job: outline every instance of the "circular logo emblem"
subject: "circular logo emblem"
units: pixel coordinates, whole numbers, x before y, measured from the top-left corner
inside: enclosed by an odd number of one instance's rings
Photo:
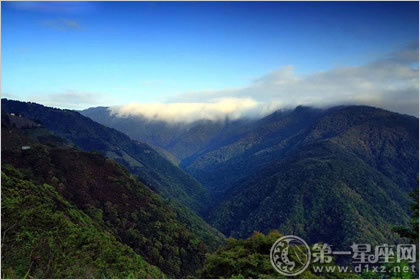
[[[311,257],[310,249],[307,243],[301,238],[297,236],[292,235],[288,235],[278,239],[273,245],[270,251],[270,260],[273,266],[277,272],[286,276],[294,276],[298,275],[307,269],[309,265]]]

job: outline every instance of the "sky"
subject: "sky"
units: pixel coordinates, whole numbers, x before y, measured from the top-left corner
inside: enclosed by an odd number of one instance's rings
[[[95,2],[1,2],[2,53],[1,90],[2,97],[26,101],[32,101],[59,108],[80,109],[98,106],[112,106],[114,112],[121,115],[140,114],[153,118],[163,118],[172,120],[206,118],[233,113],[237,117],[252,114],[266,114],[276,109],[300,105],[329,106],[340,104],[363,104],[376,106],[403,113],[418,116],[418,70],[419,2]]]

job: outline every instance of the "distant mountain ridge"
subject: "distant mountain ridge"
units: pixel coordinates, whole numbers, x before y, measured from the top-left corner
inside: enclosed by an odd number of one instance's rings
[[[112,114],[109,107],[95,107],[80,111],[81,114],[90,118],[95,121],[104,125],[118,130],[126,134],[132,138],[164,149],[172,154],[180,161],[193,155],[214,144],[218,141],[226,140],[230,130],[236,131],[244,124],[249,122],[245,120],[233,121],[226,120],[220,121],[201,120],[190,123],[170,123],[159,120],[152,120],[139,116],[118,117],[116,114]]]
[[[264,155],[263,163],[269,161],[273,158],[279,157],[279,151],[289,152],[290,147],[286,145],[295,145],[291,138],[297,140],[300,136],[306,143],[327,138],[333,134],[338,135],[340,129],[350,134],[355,133],[365,124],[369,115],[375,117],[368,123],[379,122],[375,130],[385,129],[387,124],[395,126],[402,124],[407,131],[411,132],[410,137],[415,138],[417,118],[367,106],[340,106],[327,109],[316,109],[308,107],[299,106],[294,110],[277,111],[263,118],[255,120],[217,121],[210,121],[202,120],[188,125],[167,123],[160,121],[153,121],[138,117],[119,117],[115,115],[111,115],[108,107],[96,107],[81,111],[81,113],[105,125],[131,134],[134,139],[155,145],[170,152],[178,158],[181,166],[196,178],[200,178],[199,174],[194,173],[202,169],[212,169],[214,164],[219,169],[233,158],[242,158],[247,161],[246,155],[252,156],[253,154]],[[400,164],[406,163],[406,167],[400,169],[414,170],[409,166],[415,166],[415,161],[408,162],[400,160]],[[347,146],[355,152],[361,147],[347,141]],[[350,114],[362,114],[368,114],[359,120],[352,119]],[[186,154],[172,148],[179,145],[190,151]],[[193,141],[198,130],[202,135],[199,140]],[[343,137],[339,138],[335,137],[335,141],[340,141],[344,144]],[[375,159],[377,166],[381,165],[381,159]],[[166,141],[156,140],[161,139],[164,135],[168,135]],[[345,122],[346,128],[337,122]],[[363,157],[363,152],[359,150],[358,155]],[[311,125],[318,126],[311,131]],[[176,128],[177,133],[169,133]],[[372,159],[364,158],[373,164]],[[379,151],[370,151],[369,153],[379,153]],[[313,133],[306,137],[304,133]],[[205,182],[206,186],[211,187],[212,185]],[[400,146],[404,147],[404,143],[399,142]],[[225,168],[231,168],[235,169],[234,165]],[[365,135],[357,135],[362,139]],[[211,127],[218,127],[213,131]],[[413,127],[407,127],[408,123]],[[354,136],[347,139],[355,139]],[[190,143],[181,145],[187,141]],[[255,169],[255,163],[251,167]],[[213,177],[219,177],[215,173]],[[317,136],[316,133],[323,133]],[[347,112],[347,116],[342,115]],[[280,148],[280,144],[285,146]],[[410,180],[410,185],[414,182]]]
[[[347,245],[354,241],[378,243],[383,242],[395,242],[399,237],[390,231],[390,225],[408,222],[408,193],[415,189],[419,166],[418,143],[418,118],[399,114],[368,106],[343,106],[321,109],[300,106],[293,110],[277,111],[261,119],[218,122],[199,121],[177,129],[179,133],[172,137],[168,131],[174,128],[174,124],[157,123],[140,118],[122,118],[111,116],[106,108],[98,108],[100,119],[93,108],[81,113],[117,129],[133,131],[132,135],[157,144],[161,136],[167,141],[161,146],[179,158],[181,167],[196,178],[202,185],[206,186],[215,198],[213,205],[207,215],[207,220],[226,235],[244,238],[250,236],[254,230],[267,233],[274,228],[285,234],[298,234],[312,242],[325,241],[337,246]],[[188,153],[173,148],[179,143],[190,143],[184,146]],[[147,129],[147,136],[141,133]]]

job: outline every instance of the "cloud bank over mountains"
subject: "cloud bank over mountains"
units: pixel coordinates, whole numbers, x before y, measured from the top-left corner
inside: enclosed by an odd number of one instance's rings
[[[369,105],[415,116],[419,116],[419,47],[418,42],[414,42],[405,49],[390,54],[382,59],[374,61],[364,65],[342,67],[316,72],[306,75],[298,75],[293,65],[285,66],[278,70],[270,72],[254,81],[247,87],[216,90],[202,90],[174,95],[167,99],[165,103],[131,103],[119,106],[110,106],[110,112],[121,117],[140,116],[153,120],[162,120],[172,122],[191,122],[202,119],[217,120],[222,120],[226,118],[235,119],[245,117],[262,117],[278,109],[292,109],[299,105],[312,106],[322,108],[337,105]],[[97,92],[81,92],[69,90],[65,92],[28,97],[28,100],[55,107],[64,108],[84,109],[88,107],[105,106],[112,104],[118,104],[118,93],[108,94]],[[2,97],[16,99],[16,95],[5,92]]]
[[[327,107],[336,105],[359,104],[375,106],[402,113],[418,116],[419,96],[419,72],[418,68],[419,54],[418,41],[401,51],[390,54],[384,58],[365,65],[342,67],[302,76],[296,74],[293,66],[286,66],[276,71],[271,72],[256,80],[249,86],[243,88],[207,91],[199,91],[186,93],[172,97],[167,103],[140,104],[134,103],[122,106],[111,107],[111,112],[120,116],[132,116],[141,115],[149,119],[171,121],[182,121],[189,122],[200,119],[222,119],[227,116],[232,119],[248,116],[260,116],[268,114],[277,109],[295,107],[299,105],[305,105],[317,107]]]
[[[234,119],[253,114],[260,104],[251,98],[223,98],[209,102],[170,103],[166,104],[158,103],[149,103],[145,104],[133,103],[127,105],[110,107],[110,112],[120,117],[133,116],[142,116],[152,120],[162,120],[170,122],[190,122],[202,119],[215,120],[219,120],[223,119],[227,116]]]

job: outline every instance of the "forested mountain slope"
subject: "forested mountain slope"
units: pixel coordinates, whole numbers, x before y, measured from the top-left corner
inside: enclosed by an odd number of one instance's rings
[[[214,167],[208,176],[213,176],[214,172],[229,179],[233,177],[230,184],[225,186],[218,206],[213,209],[209,216],[209,222],[226,234],[241,237],[247,237],[255,230],[266,232],[272,229],[278,229],[283,233],[293,233],[304,237],[311,242],[324,241],[341,247],[357,241],[376,243],[395,241],[397,237],[390,229],[389,225],[408,222],[408,194],[415,188],[418,169],[418,119],[367,106],[350,106],[327,110],[316,120],[302,130],[276,145],[259,146],[255,145],[248,149],[251,153],[243,152],[236,154]],[[238,172],[237,176],[225,172],[234,166]],[[230,150],[240,146],[241,140],[231,145]],[[269,139],[262,139],[261,143],[269,143]]]
[[[253,176],[258,173],[260,169],[300,149],[307,144],[322,141],[327,139],[344,147],[355,154],[368,164],[388,177],[408,191],[415,185],[418,168],[418,119],[413,117],[398,114],[367,106],[351,106],[334,108],[324,111],[317,111],[309,108],[299,107],[290,114],[273,114],[259,121],[260,125],[235,142],[204,154],[191,162],[183,165],[185,169],[193,175],[204,185],[217,192],[224,192],[241,180],[249,176]],[[222,182],[219,178],[224,178]]]
[[[136,253],[128,246],[123,244],[103,226],[103,222],[95,217],[91,217],[64,199],[51,185],[33,182],[25,178],[24,174],[10,165],[2,165],[2,278],[164,278],[164,274],[157,268],[146,262],[143,257]]]
[[[250,235],[255,230],[267,232],[275,228],[284,233],[298,235],[311,242],[326,242],[343,248],[354,242],[365,242],[377,244],[381,242],[391,242],[396,240],[397,236],[391,232],[390,225],[408,223],[407,206],[409,202],[408,194],[389,179],[337,144],[327,141],[310,145],[298,152],[261,170],[260,174],[239,183],[226,194],[223,201],[209,214],[209,222],[226,234],[242,238]]]
[[[192,158],[184,160],[181,164],[182,167],[196,178],[219,198],[222,198],[224,193],[237,182],[248,176],[257,172],[272,161],[281,158],[296,146],[300,140],[305,134],[308,127],[314,123],[325,111],[309,108],[299,107],[292,111],[278,111],[264,118],[248,124],[246,128],[241,130],[242,134],[238,134],[224,145],[215,148],[211,147],[205,151]]]
[[[2,112],[20,114],[29,119],[34,120],[85,151],[89,151],[96,150],[124,165],[131,172],[141,178],[142,182],[146,184],[151,188],[161,193],[167,197],[177,201],[199,213],[206,208],[206,202],[209,201],[209,196],[206,190],[192,177],[167,160],[147,144],[132,140],[125,135],[111,128],[105,127],[74,111],[57,109],[43,106],[35,103],[23,102],[2,99]]]
[[[24,197],[20,197],[20,188],[14,189],[13,184],[8,185],[7,191],[2,193],[2,206],[6,207],[2,213],[2,229],[5,230],[13,226],[8,235],[11,248],[22,246],[36,250],[59,250],[48,246],[40,248],[19,241],[20,234],[27,234],[31,244],[39,239],[50,242],[55,238],[61,240],[59,236],[51,235],[50,230],[77,230],[70,236],[63,235],[70,249],[82,255],[77,265],[92,267],[92,277],[122,277],[114,269],[112,265],[106,270],[108,259],[101,263],[94,263],[84,246],[103,240],[109,244],[109,250],[118,250],[112,253],[104,250],[108,248],[101,247],[91,250],[97,250],[99,255],[109,258],[110,253],[127,259],[127,277],[159,277],[162,273],[148,264],[155,265],[169,277],[186,277],[194,274],[202,265],[209,247],[215,247],[223,243],[223,236],[185,208],[160,197],[139,181],[122,166],[100,154],[83,152],[70,147],[61,140],[56,142],[50,140],[46,145],[39,143],[38,138],[46,132],[44,127],[16,128],[9,123],[7,116],[2,116],[2,167],[10,166],[11,173],[18,183],[23,185],[39,204],[21,207]],[[38,215],[46,215],[45,220],[60,223],[69,213],[76,217],[72,224],[65,225],[61,228],[55,228],[42,222],[25,226],[22,222],[33,219],[40,221],[35,209],[46,210]],[[28,252],[22,249],[8,258],[10,276],[22,277],[21,262]],[[68,272],[50,268],[52,274],[41,274],[65,277],[76,276],[78,272],[69,267]],[[46,256],[37,252],[41,268],[45,268]],[[82,226],[91,226],[86,237],[78,228]],[[64,218],[49,215],[56,210],[62,211]],[[75,261],[76,256],[72,255],[58,263]],[[129,267],[137,265],[145,271],[131,271]],[[89,236],[98,231],[98,241]],[[51,190],[51,195],[43,194],[43,189]],[[79,238],[88,238],[83,243]],[[116,269],[124,269],[122,265]]]

